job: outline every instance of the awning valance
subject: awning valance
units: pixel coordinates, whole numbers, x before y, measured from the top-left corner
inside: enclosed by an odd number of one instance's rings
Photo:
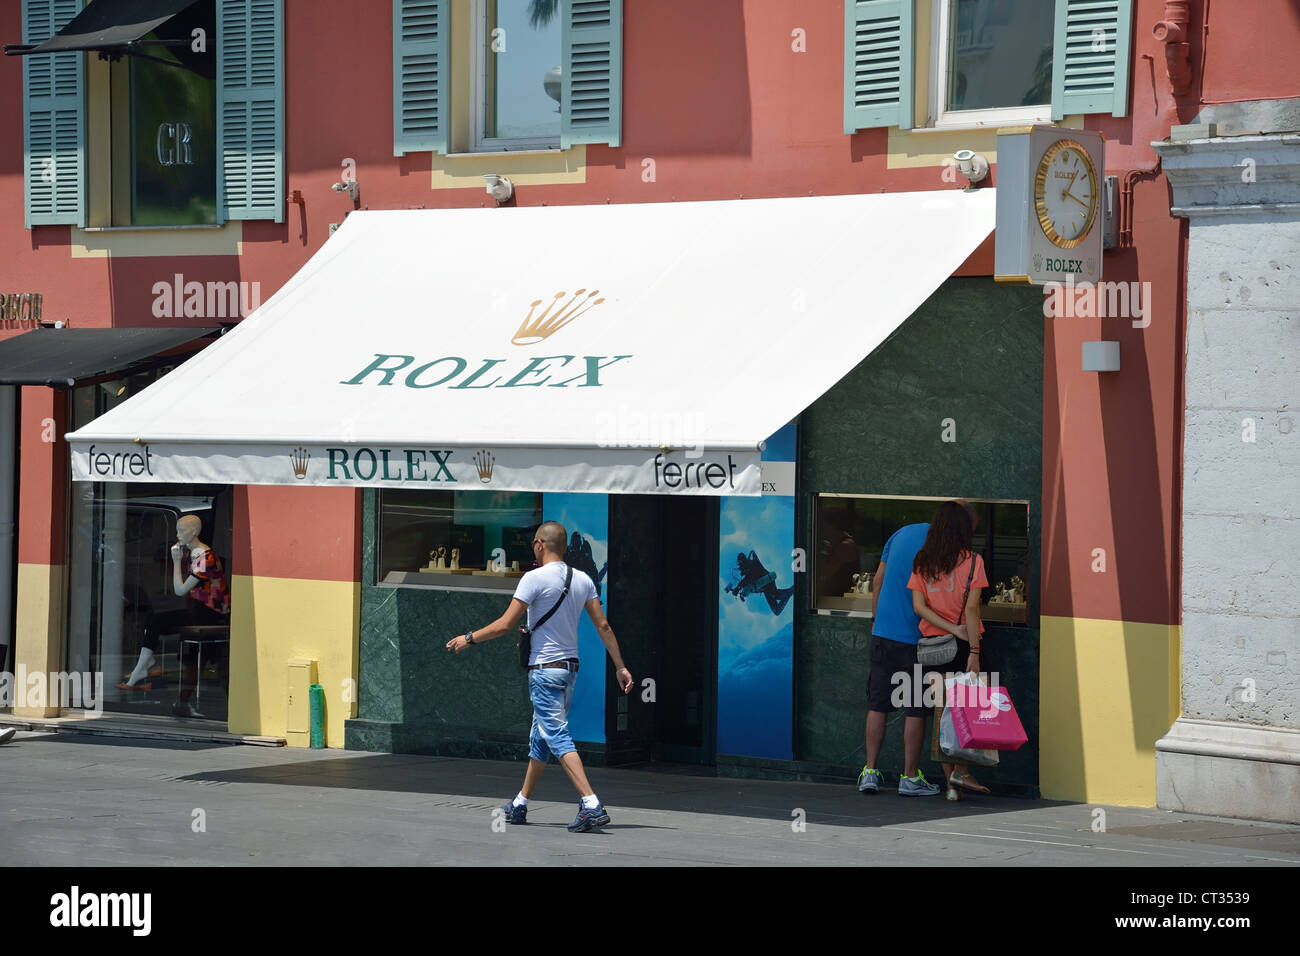
[[[38,328],[0,342],[0,385],[20,385],[71,386],[111,374],[127,374],[135,366],[162,353],[220,331],[212,328],[148,328],[67,329]]]
[[[76,479],[691,494],[759,494],[759,446],[876,348],[987,238],[994,226],[994,192],[985,190],[686,203],[354,212],[318,253],[256,313],[177,370],[69,437]],[[123,467],[132,455],[148,455],[144,477]]]

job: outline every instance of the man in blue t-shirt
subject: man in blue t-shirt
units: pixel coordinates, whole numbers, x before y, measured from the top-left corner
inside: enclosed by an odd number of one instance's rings
[[[868,686],[868,712],[865,728],[866,763],[858,779],[859,792],[878,792],[881,775],[876,765],[883,744],[887,715],[895,709],[893,698],[895,674],[902,673],[908,678],[902,687],[909,698],[904,726],[904,771],[897,790],[900,796],[936,796],[941,788],[926,781],[918,765],[925,734],[925,709],[919,698],[922,689],[913,683],[920,620],[913,610],[912,594],[907,585],[912,573],[915,556],[924,544],[929,528],[929,523],[916,523],[899,528],[887,541],[873,580],[873,617]]]

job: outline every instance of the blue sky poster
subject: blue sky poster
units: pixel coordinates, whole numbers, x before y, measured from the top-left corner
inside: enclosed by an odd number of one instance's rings
[[[543,518],[563,524],[569,537],[569,548],[565,558],[575,569],[584,571],[596,582],[602,606],[607,600],[608,540],[608,496],[603,494],[547,493],[543,495]],[[605,743],[605,681],[607,652],[585,611],[580,617],[578,633],[580,665],[569,716],[569,731],[574,740]]]
[[[730,497],[723,499],[720,510],[717,753],[789,760],[793,758],[792,729],[794,581],[792,565],[794,542],[794,497],[790,495],[767,495],[757,498]],[[770,439],[763,460],[794,460],[794,426],[787,426]]]

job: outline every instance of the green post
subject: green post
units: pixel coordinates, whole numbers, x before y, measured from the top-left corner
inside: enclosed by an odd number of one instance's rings
[[[324,720],[325,698],[323,685],[316,683],[310,685],[310,747],[314,749],[324,749]]]

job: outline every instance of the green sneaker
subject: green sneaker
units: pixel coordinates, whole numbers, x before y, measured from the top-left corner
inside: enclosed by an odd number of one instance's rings
[[[939,794],[941,790],[939,786],[930,783],[926,780],[922,771],[918,770],[917,776],[910,778],[901,776],[897,793],[901,796],[934,796]]]
[[[871,769],[864,767],[858,779],[858,791],[862,793],[873,793],[878,792],[881,776],[881,772],[877,769]]]

